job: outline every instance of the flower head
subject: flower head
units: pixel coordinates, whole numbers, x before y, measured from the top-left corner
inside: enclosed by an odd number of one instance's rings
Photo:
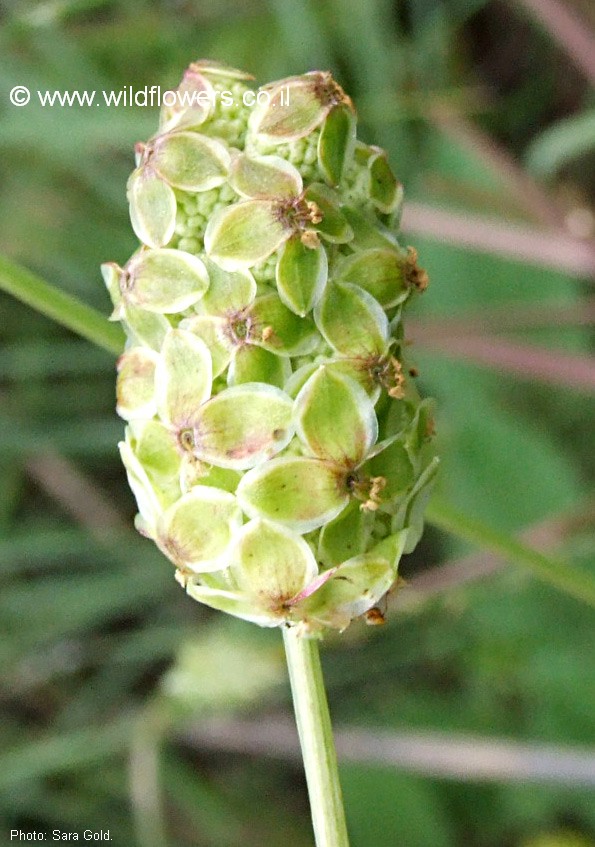
[[[123,268],[109,262],[102,269],[115,308],[111,319],[122,321],[129,341],[118,363],[117,411],[128,423],[120,451],[138,507],[137,528],[157,544],[176,567],[178,579],[195,600],[264,626],[293,625],[308,633],[345,628],[353,618],[367,615],[395,582],[400,556],[414,548],[422,531],[423,509],[438,465],[431,446],[431,403],[421,400],[404,363],[403,313],[409,301],[428,285],[414,249],[400,247],[395,232],[403,194],[382,150],[356,139],[356,114],[351,100],[328,72],[317,71],[276,82],[253,92],[246,73],[211,62],[193,62],[163,109],[156,136],[136,146],[136,167],[128,183],[131,221],[141,246]]]

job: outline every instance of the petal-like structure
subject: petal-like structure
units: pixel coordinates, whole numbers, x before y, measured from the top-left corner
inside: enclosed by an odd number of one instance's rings
[[[291,398],[278,388],[260,383],[248,383],[223,390],[199,409],[194,422],[194,452],[202,460],[221,467],[241,470],[254,467],[271,458],[287,446],[294,433],[292,414],[293,404]]]
[[[267,519],[281,524],[299,533],[306,533],[318,528],[334,518],[344,509],[349,500],[349,493],[342,477],[333,464],[314,459],[287,457],[273,460],[250,471],[244,476],[237,490],[237,495],[243,509],[250,517]]]
[[[221,142],[195,132],[180,131],[166,134],[160,137],[155,144],[150,160],[152,167],[170,186],[192,192],[206,191],[222,185],[226,180],[231,160],[228,150]]]
[[[158,525],[158,542],[160,547],[178,567],[198,573],[222,569],[229,564],[225,555],[232,540],[241,527],[242,517],[235,497],[230,493],[207,486],[196,486],[161,515]]]
[[[156,380],[157,408],[162,421],[176,429],[190,428],[198,418],[200,408],[210,396],[212,380],[212,362],[209,350],[205,342],[191,332],[178,329],[169,332],[165,339],[156,371]]]
[[[237,193],[246,198],[257,199],[289,199],[297,196],[302,192],[303,184],[300,172],[290,163],[278,156],[249,156],[245,154],[239,154],[234,160],[231,167],[229,180],[230,184]]]
[[[378,432],[378,423],[372,403],[364,390],[352,380],[321,366],[308,380],[296,398],[295,407],[297,433],[312,455],[348,468],[356,467],[362,462],[377,438]]]
[[[118,373],[116,393],[117,397],[117,413],[126,420],[131,420],[137,418],[151,418],[156,412],[155,387],[155,371],[159,357],[154,351],[143,347],[136,347],[128,350],[118,359],[117,368]]]
[[[141,242],[150,248],[159,248],[167,245],[174,235],[176,219],[176,200],[174,192],[170,185],[152,169],[142,165],[132,173],[128,183],[128,196],[131,222],[135,233]]]
[[[246,200],[218,211],[212,216],[206,229],[204,241],[207,254],[215,263],[227,270],[234,271],[252,267],[275,251],[289,236],[291,232],[279,217],[276,201],[266,200]]]
[[[278,261],[276,269],[277,290],[282,301],[292,312],[303,319],[320,299],[324,291],[328,277],[328,260],[326,251],[320,243],[314,247],[309,247],[305,245],[299,236],[294,236],[285,243]]]
[[[376,300],[361,287],[348,283],[337,283],[328,286],[324,296],[314,311],[314,317],[319,330],[332,348],[343,355],[361,357],[380,355],[386,351],[389,337],[389,325],[386,315]]]
[[[203,262],[197,257],[184,251],[166,248],[142,251],[129,262],[126,271],[126,277],[123,283],[125,298],[131,304],[152,312],[171,314],[183,311],[199,300],[207,290],[209,283],[208,275]]]

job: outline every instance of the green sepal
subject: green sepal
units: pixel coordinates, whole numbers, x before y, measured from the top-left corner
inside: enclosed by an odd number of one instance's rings
[[[146,310],[164,314],[181,312],[199,300],[208,288],[209,282],[207,271],[202,261],[198,257],[180,250],[164,248],[160,249],[142,251],[132,258],[125,270],[124,284],[124,296],[126,301]]]
[[[229,177],[229,182],[232,188],[243,197],[254,199],[288,199],[296,197],[302,192],[303,184],[301,174],[291,163],[277,156],[249,156],[245,154],[239,154],[233,160]]]
[[[222,79],[246,81],[255,79],[253,75],[247,72],[214,60],[206,59],[200,59],[190,64],[190,70],[198,72],[208,78],[213,77],[218,80]]]
[[[252,598],[255,606],[285,618],[285,605],[307,586],[318,574],[317,562],[309,546],[300,536],[277,524],[261,520],[252,520],[236,534],[231,552],[233,563],[230,570],[230,579],[240,593]]]
[[[352,110],[343,104],[332,109],[326,117],[319,136],[318,145],[318,164],[328,183],[333,187],[338,186],[342,179],[346,166],[352,158],[356,135],[356,119]]]
[[[132,437],[131,442],[135,455],[142,466],[152,486],[162,494],[165,505],[169,505],[177,500],[181,493],[180,481],[181,457],[174,433],[160,422],[156,420],[134,421],[130,427]]]
[[[214,262],[206,258],[205,263],[208,273],[210,282],[209,287],[197,307],[201,313],[220,316],[242,311],[252,303],[256,295],[257,286],[253,276],[248,270],[239,270],[234,272],[226,271]]]
[[[166,334],[172,326],[162,313],[152,312],[127,304],[123,309],[123,323],[128,336],[134,344],[149,347],[156,351],[160,351]]]
[[[300,318],[284,305],[276,292],[256,298],[250,309],[250,314],[255,327],[250,336],[250,343],[260,346],[281,356],[300,356],[310,354],[315,348],[319,340],[314,323],[308,318]]]
[[[294,399],[295,399],[307,381],[317,369],[320,366],[315,362],[310,362],[303,365],[290,376],[284,386],[285,392]]]
[[[212,380],[212,362],[209,350],[204,341],[188,331],[178,329],[169,331],[165,339],[155,377],[158,413],[165,423],[179,430],[192,426],[197,417],[200,407],[210,397]]]
[[[278,218],[276,202],[267,200],[246,200],[218,210],[211,216],[205,232],[204,242],[207,255],[217,264],[226,270],[235,271],[251,267],[269,256],[288,238],[291,232]]]
[[[231,362],[228,374],[228,382],[230,386],[253,382],[265,383],[283,389],[285,384],[291,373],[291,366],[288,357],[279,356],[263,348],[249,344],[238,347]]]
[[[386,481],[386,485],[383,489],[381,495],[383,511],[391,511],[391,504],[397,502],[413,485],[415,478],[415,472],[409,453],[403,443],[403,439],[396,439],[380,453],[371,459],[370,463],[364,466],[364,472],[369,472],[370,476],[383,477]]]
[[[318,590],[295,607],[296,619],[309,623],[312,629],[323,627],[344,630],[354,618],[358,617],[377,604],[391,587],[396,577],[398,562],[403,550],[406,533],[399,533],[383,542],[368,552],[352,558],[337,567],[333,574]]]
[[[212,377],[215,378],[225,371],[232,358],[234,346],[226,331],[228,324],[224,318],[207,315],[197,315],[185,319],[180,323],[179,328],[191,333],[204,341],[211,355],[212,365]]]
[[[326,287],[325,294],[314,310],[314,319],[318,328],[330,346],[339,353],[353,357],[367,357],[382,354],[386,351],[389,337],[389,327],[386,315],[375,299],[366,291],[358,286],[347,283],[335,283]]]
[[[350,468],[360,464],[376,441],[378,433],[378,424],[372,403],[363,389],[354,381],[330,371],[322,365],[310,378],[301,390],[295,401],[296,430],[300,439],[314,456]]]
[[[132,173],[128,181],[127,190],[131,224],[136,235],[142,243],[151,248],[159,248],[164,246],[172,239],[175,229],[177,204],[173,189],[149,167],[141,166]]]
[[[187,594],[197,601],[216,610],[221,611],[251,623],[264,627],[278,627],[280,623],[279,616],[266,613],[255,607],[253,600],[235,592],[221,588],[216,588],[201,584],[191,578],[185,582]]]
[[[130,434],[127,430],[127,440],[118,444],[122,462],[125,468],[129,485],[135,498],[140,516],[143,533],[152,538],[156,538],[158,519],[163,509],[163,505],[152,483],[142,465],[136,456],[129,442]]]
[[[253,109],[249,121],[249,132],[263,140],[278,143],[296,140],[310,134],[324,119],[329,110],[329,106],[323,104],[316,92],[316,80],[306,75],[286,79],[262,88],[266,95],[261,97],[261,101]]]
[[[327,567],[336,566],[347,560],[363,553],[369,540],[371,531],[371,524],[374,518],[371,513],[361,509],[359,501],[353,500],[337,518],[323,526],[320,532],[318,547],[318,559]]]
[[[328,259],[324,247],[320,244],[316,247],[310,248],[303,244],[299,236],[294,236],[286,242],[281,252],[276,268],[277,289],[282,302],[298,316],[305,317],[322,296],[328,277]]]
[[[368,160],[368,166],[370,174],[370,187],[369,185],[370,198],[378,210],[383,213],[388,214],[395,210],[399,201],[399,186],[395,177],[388,163],[387,157],[385,151],[380,151]]]
[[[169,185],[185,191],[198,192],[206,191],[222,185],[226,180],[230,164],[230,155],[225,146],[216,140],[194,132],[179,131],[162,135],[155,141],[154,148],[150,156],[150,163],[153,168]]]
[[[336,517],[347,505],[349,498],[347,487],[343,483],[343,476],[333,464],[314,459],[298,457],[275,459],[250,471],[244,476],[237,489],[237,496],[244,512],[252,518],[263,518],[279,523],[301,534],[314,530]]]
[[[175,91],[176,99],[172,106],[163,105],[161,109],[159,128],[160,133],[170,132],[174,130],[186,129],[198,127],[206,121],[214,109],[216,97],[215,91],[209,80],[196,70],[190,67],[185,72],[182,80]]]
[[[404,548],[404,553],[411,553],[415,548],[423,533],[424,513],[431,494],[440,463],[439,457],[434,457],[429,463],[417,480],[413,488],[392,519],[392,531],[396,532],[402,529],[406,531],[406,542]]]
[[[277,387],[259,383],[248,383],[225,389],[202,406],[196,418],[194,434],[194,453],[202,460],[221,467],[244,470],[267,460],[285,448],[293,436],[294,430],[292,419],[292,400]]]
[[[121,320],[123,314],[124,308],[120,285],[120,281],[122,273],[122,269],[116,262],[105,262],[100,267],[103,279],[114,308],[112,314],[109,318],[110,321],[114,321]]]
[[[376,220],[372,221],[358,210],[349,205],[344,205],[341,209],[342,214],[349,224],[353,234],[353,240],[350,246],[354,249],[388,248],[393,249],[399,249],[398,241],[391,231],[382,225]]]
[[[345,282],[356,284],[371,294],[381,305],[385,309],[391,308],[405,301],[409,295],[411,289],[404,278],[402,258],[397,251],[384,248],[374,248],[353,254],[344,261],[338,271],[338,280]]]
[[[178,567],[191,570],[197,573],[219,570],[228,566],[229,562],[225,555],[231,541],[242,525],[242,515],[235,497],[230,493],[208,486],[195,486],[162,514],[159,520],[157,543],[160,548]]]
[[[142,347],[134,347],[125,351],[119,358],[117,362],[117,383],[116,387],[117,405],[116,409],[118,414],[126,420],[152,418],[156,412],[155,389],[155,372],[159,357],[155,351]]]
[[[305,199],[316,204],[322,215],[322,220],[317,224],[313,225],[313,229],[320,233],[325,240],[332,243],[343,244],[351,241],[354,234],[352,228],[340,208],[339,197],[330,189],[321,183],[312,183],[304,193]]]

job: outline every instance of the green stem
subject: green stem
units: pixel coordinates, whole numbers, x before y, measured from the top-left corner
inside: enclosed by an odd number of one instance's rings
[[[285,648],[296,718],[308,788],[313,825],[317,847],[349,847],[349,843],[339,780],[336,754],[317,641],[299,635],[296,627],[283,629]]]
[[[111,353],[118,355],[122,352],[125,338],[120,326],[107,321],[106,317],[96,310],[70,295],[49,284],[25,268],[0,255],[0,288],[43,314]]]
[[[531,570],[536,577],[552,585],[579,600],[595,607],[595,581],[589,573],[563,561],[544,554],[524,544],[516,539],[498,531],[480,521],[469,517],[444,503],[433,500],[426,510],[427,522],[473,544],[492,551],[508,560],[519,564]]]

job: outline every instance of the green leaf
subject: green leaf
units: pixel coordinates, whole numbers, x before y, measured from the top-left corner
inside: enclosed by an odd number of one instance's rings
[[[286,617],[285,604],[306,587],[318,574],[318,566],[309,545],[298,535],[285,528],[267,521],[255,520],[245,525],[235,537],[232,555],[234,563],[231,570],[230,577],[240,591],[252,597],[256,605],[282,618]]]
[[[199,573],[222,569],[229,564],[225,554],[232,539],[242,525],[242,516],[235,497],[230,493],[208,486],[195,486],[190,492],[184,495],[162,515],[159,521],[157,543],[166,555],[179,567]]]
[[[202,406],[196,417],[194,451],[200,459],[221,467],[239,470],[250,468],[270,458],[286,447],[293,436],[292,409],[292,400],[278,388],[260,383],[248,383],[223,390]]]
[[[402,261],[397,251],[383,248],[375,248],[356,252],[346,259],[340,266],[337,277],[339,281],[356,284],[373,296],[384,309],[391,308],[405,301],[409,295],[410,289],[404,277]]]
[[[284,305],[277,294],[272,293],[257,298],[250,309],[249,313],[254,324],[250,337],[250,343],[260,346],[281,356],[298,356],[310,354],[315,348],[319,340],[314,324],[310,319],[298,317]]]
[[[314,320],[325,339],[333,349],[344,355],[354,357],[366,357],[383,354],[386,350],[389,336],[389,329],[387,317],[377,301],[366,291],[358,286],[347,283],[335,283],[328,286],[323,297],[314,309]]]
[[[165,339],[156,373],[156,388],[158,413],[163,421],[179,430],[193,425],[198,416],[200,407],[210,397],[212,378],[212,365],[211,358],[207,345],[195,335],[184,330],[178,329],[169,332]]]
[[[180,250],[163,248],[158,250],[147,250],[137,253],[129,262],[124,271],[123,291],[125,301],[149,311],[166,314],[181,312],[199,300],[208,288],[209,282],[207,271],[202,261],[198,257]]]
[[[161,348],[166,334],[169,330],[171,325],[162,313],[151,312],[128,304],[122,308],[125,327],[136,344],[148,347],[158,352]]]
[[[230,184],[235,191],[243,197],[255,199],[288,199],[296,197],[301,194],[303,186],[301,174],[291,163],[277,156],[249,156],[245,154],[239,154],[233,161],[231,168],[229,179]]]
[[[230,366],[228,374],[228,382],[230,386],[253,382],[264,383],[283,388],[291,372],[291,367],[288,357],[279,356],[269,351],[251,344],[246,344],[237,348]]]
[[[173,432],[156,419],[147,421],[135,421],[130,424],[131,442],[134,453],[140,463],[152,486],[162,492],[165,502],[169,505],[179,498],[181,493],[180,482],[181,456],[175,436]]]
[[[338,186],[342,179],[345,168],[352,157],[356,135],[356,120],[353,111],[345,105],[334,107],[328,114],[322,127],[318,142],[318,163],[328,183],[333,187]]]
[[[371,249],[369,248],[400,249],[397,240],[393,233],[376,221],[372,221],[358,210],[348,205],[344,205],[341,209],[342,214],[349,224],[352,230],[353,236],[353,240],[350,246],[354,249]]]
[[[135,233],[141,242],[150,248],[159,248],[164,246],[172,239],[175,229],[177,204],[174,192],[168,184],[148,166],[143,166],[133,171],[128,182],[127,193],[130,209],[130,219]]]
[[[146,348],[136,347],[128,349],[118,360],[117,365],[118,374],[116,391],[117,401],[117,413],[126,420],[137,418],[152,418],[156,413],[155,390],[155,370],[159,358],[156,352]]]
[[[354,467],[360,464],[378,437],[378,424],[373,405],[365,392],[357,383],[336,373],[329,372],[325,366],[321,366],[306,383],[296,398],[295,409],[297,434],[314,456],[334,462],[345,467]]]
[[[231,160],[226,147],[220,142],[194,132],[175,132],[159,136],[149,157],[150,166],[170,185],[179,189],[194,192],[206,191],[222,185],[226,180]]]
[[[269,256],[289,237],[290,231],[280,222],[276,213],[276,205],[273,201],[261,200],[248,200],[220,209],[212,215],[205,231],[204,244],[208,256],[225,270],[235,271],[251,267]]]
[[[527,150],[525,156],[529,169],[538,177],[551,177],[563,167],[574,160],[586,155],[595,148],[595,108],[559,121],[542,132],[532,141]]]
[[[264,518],[281,524],[300,533],[306,533],[323,525],[337,516],[348,503],[349,496],[343,475],[339,473],[334,465],[315,459],[289,457],[275,459],[248,472],[238,486],[237,495],[243,510],[253,519]]]
[[[328,277],[328,261],[326,252],[323,246],[319,245],[312,249],[303,244],[299,237],[292,237],[284,244],[276,269],[277,289],[282,302],[298,316],[303,317],[309,312],[322,296]]]
[[[190,597],[210,607],[263,627],[278,627],[281,622],[277,615],[269,614],[256,607],[252,598],[247,598],[238,593],[221,588],[216,588],[201,584],[191,579],[186,583],[186,591]]]

